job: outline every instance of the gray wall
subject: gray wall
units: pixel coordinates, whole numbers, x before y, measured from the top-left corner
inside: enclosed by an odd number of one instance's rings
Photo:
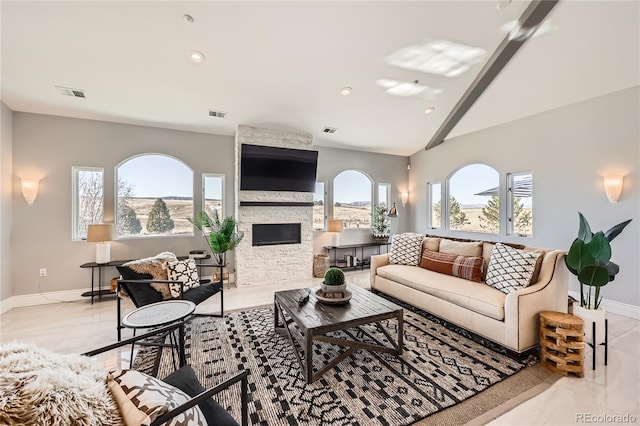
[[[568,249],[578,231],[578,211],[586,216],[594,230],[603,230],[632,217],[632,222],[612,244],[614,261],[620,265],[621,271],[614,281],[602,289],[602,295],[607,299],[640,307],[640,277],[639,254],[640,204],[639,187],[640,135],[638,125],[640,113],[639,86],[632,88],[451,139],[434,149],[427,151],[420,151],[411,156],[410,189],[412,196],[412,228],[418,232],[431,232],[435,234],[518,242],[535,247]],[[534,234],[532,238],[507,237],[503,230],[501,235],[469,234],[443,230],[426,230],[426,182],[443,181],[454,169],[473,163],[485,163],[498,170],[503,184],[507,172],[532,170],[534,181]],[[611,204],[604,194],[602,177],[606,174],[621,174],[625,176],[622,197],[618,203]],[[577,281],[571,275],[570,290],[579,291]]]
[[[0,189],[0,301],[4,300],[12,296],[12,288],[10,278],[10,274],[12,259],[10,247],[10,243],[12,219],[11,210],[12,188],[12,111],[2,102],[0,102],[1,111],[0,122],[0,180],[1,184]]]
[[[71,240],[71,166],[103,167],[105,175],[105,222],[112,222],[114,215],[114,167],[127,158],[142,153],[160,153],[173,156],[183,161],[194,170],[195,207],[201,206],[201,173],[221,173],[226,175],[225,201],[227,211],[232,212],[233,176],[233,137],[169,130],[96,121],[14,112],[13,129],[13,165],[14,173],[12,263],[11,279],[14,296],[86,288],[90,286],[90,270],[78,268],[81,264],[95,260],[95,244]],[[123,259],[150,256],[166,250],[185,255],[192,249],[206,249],[207,245],[200,233],[190,236],[122,240],[111,242],[111,259]],[[29,207],[21,196],[18,177],[24,173],[34,174],[41,178],[39,194],[34,204]],[[115,268],[105,271],[106,279],[117,275]],[[40,279],[38,270],[47,267],[48,276]]]
[[[194,170],[194,192],[196,208],[201,205],[201,173],[225,173],[225,215],[233,215],[233,137],[196,133],[18,112],[13,112],[13,174],[5,180],[13,183],[12,212],[14,219],[11,227],[13,234],[10,247],[13,258],[10,280],[3,280],[3,284],[14,296],[70,290],[84,289],[90,286],[90,272],[78,265],[95,260],[95,246],[91,243],[71,240],[71,166],[103,167],[105,174],[105,222],[113,222],[114,210],[114,167],[125,159],[141,153],[159,153],[171,155],[185,162]],[[392,156],[319,147],[318,179],[331,183],[334,177],[343,170],[356,169],[367,173],[375,182],[392,183],[391,199],[399,204],[400,192],[407,188],[407,157]],[[164,237],[149,239],[132,239],[111,242],[111,258],[115,260],[150,256],[165,250],[185,255],[192,249],[206,249],[207,245],[201,235],[197,234],[192,237]],[[41,177],[39,194],[34,204],[29,207],[21,196],[19,176],[24,174]],[[343,232],[342,243],[368,241],[371,237],[369,231],[351,230]],[[407,230],[409,222],[407,212],[400,208],[400,217],[394,220],[392,231]],[[327,233],[315,232],[313,244],[321,250]],[[117,270],[105,270],[105,280],[117,275]],[[48,268],[48,277],[39,278],[39,268]],[[8,266],[3,255],[2,261],[3,269]],[[3,235],[3,245],[10,240]]]

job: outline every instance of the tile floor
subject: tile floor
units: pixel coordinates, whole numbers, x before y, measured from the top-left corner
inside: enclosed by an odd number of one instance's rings
[[[591,370],[591,349],[587,353],[587,370],[583,379],[571,377],[559,379],[550,388],[489,423],[493,425],[564,425],[590,423],[603,424],[640,424],[640,321],[608,313],[610,341],[608,367],[603,366],[603,349],[598,347],[596,371]],[[88,300],[58,303],[13,309],[0,316],[0,342],[5,343],[13,340],[30,341],[45,348],[61,352],[81,352],[111,343],[116,340],[115,324],[116,318],[114,297],[110,297],[99,303],[90,304]],[[273,303],[273,292],[277,290],[318,286],[321,278],[295,284],[284,283],[258,287],[225,289],[225,311],[265,305]],[[348,281],[366,288],[369,284],[369,272],[348,272]],[[198,307],[199,311],[215,310],[220,306],[217,296]],[[118,362],[118,356],[112,354],[98,359],[112,366]],[[123,305],[123,313],[131,310],[134,306],[128,302]],[[128,351],[118,355],[122,360],[128,358]]]

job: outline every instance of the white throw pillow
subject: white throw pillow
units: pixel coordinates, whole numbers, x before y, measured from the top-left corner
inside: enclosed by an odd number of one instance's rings
[[[171,280],[182,281],[184,284],[184,290],[185,292],[190,289],[199,286],[199,278],[196,264],[194,259],[188,259],[180,261],[166,263],[168,279]],[[169,284],[169,288],[171,292],[172,297],[180,297],[181,293],[180,284]]]
[[[422,245],[424,237],[422,234],[412,233],[402,233],[393,236],[389,258],[389,263],[393,264],[417,266],[420,261],[422,250]]]
[[[492,252],[486,276],[486,284],[490,285],[495,288],[507,294],[521,289],[527,287],[530,283],[536,266],[536,262],[543,252],[538,251],[531,251],[519,250],[496,242]]]

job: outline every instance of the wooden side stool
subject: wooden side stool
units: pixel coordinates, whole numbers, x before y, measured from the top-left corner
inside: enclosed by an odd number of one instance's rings
[[[579,377],[584,377],[584,352],[585,348],[584,337],[584,322],[581,318],[565,313],[549,311],[540,312],[540,358],[541,364],[550,370],[559,374],[566,376],[571,373]]]

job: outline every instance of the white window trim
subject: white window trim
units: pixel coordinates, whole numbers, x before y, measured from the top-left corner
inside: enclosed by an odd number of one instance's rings
[[[376,196],[376,204],[379,205],[381,201],[385,201],[388,210],[391,206],[391,184],[389,183],[384,183],[382,182],[378,184],[378,190]],[[380,200],[379,198],[380,188],[381,186],[386,187],[386,192],[387,196],[386,200]]]
[[[370,223],[373,223],[373,204],[377,196],[376,192],[377,188],[373,179],[370,175],[362,170],[358,169],[345,169],[338,173],[334,176],[331,182],[332,187],[331,214],[332,218],[335,219],[334,207],[335,201],[335,179],[341,174],[348,171],[354,171],[358,172],[362,174],[369,180],[370,186],[371,207],[370,208]],[[344,227],[343,232],[361,231],[365,231],[370,232],[370,228],[348,228]]]
[[[442,229],[443,215],[443,205],[442,201],[443,199],[442,195],[443,185],[439,180],[438,182],[428,182],[427,185],[427,229]],[[441,212],[440,224],[438,226],[434,226],[433,219],[433,185],[440,185]]]
[[[506,229],[507,235],[516,236],[522,238],[533,238],[533,231],[531,235],[518,233],[515,229],[514,212],[514,201],[515,199],[513,189],[515,177],[530,175],[533,181],[533,171],[523,171],[521,172],[513,172],[507,173],[506,180],[507,193],[506,218]],[[533,201],[532,203],[532,210],[533,208]]]
[[[313,229],[313,231],[322,232],[327,232],[328,222],[328,182],[323,180],[316,180],[316,183],[322,183],[324,187],[323,202],[323,225],[322,229]]]
[[[80,237],[77,233],[79,209],[78,189],[79,181],[78,176],[80,172],[98,172],[102,174],[103,188],[102,199],[103,197],[103,217],[101,222],[104,222],[104,208],[105,204],[104,183],[104,168],[99,167],[72,166],[72,225],[71,229],[72,235],[71,234],[72,241],[85,241],[85,238]]]
[[[201,190],[201,210],[206,211],[205,183],[206,178],[221,178],[222,182],[221,195],[221,204],[222,202],[221,211],[221,220],[225,217],[226,213],[225,192],[225,174],[209,173],[202,173]]]

